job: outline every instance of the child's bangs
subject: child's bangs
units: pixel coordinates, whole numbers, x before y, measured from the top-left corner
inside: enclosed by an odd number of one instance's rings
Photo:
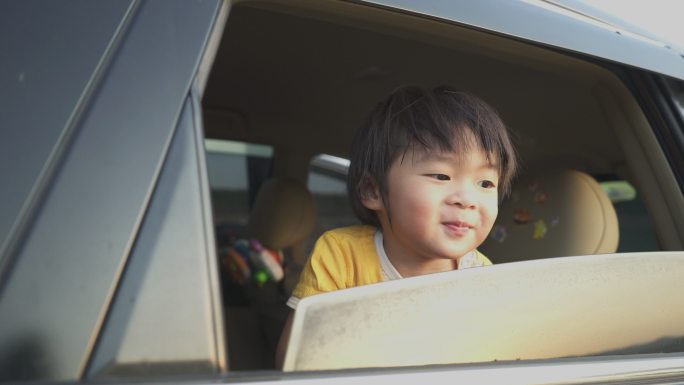
[[[506,152],[504,144],[500,137],[493,140],[475,132],[471,128],[461,125],[460,127],[444,129],[438,129],[436,133],[432,133],[430,129],[417,132],[411,139],[413,150],[426,153],[437,152],[456,154],[463,162],[474,150],[481,150],[484,154],[489,164],[497,168],[499,175],[503,175],[502,158]]]

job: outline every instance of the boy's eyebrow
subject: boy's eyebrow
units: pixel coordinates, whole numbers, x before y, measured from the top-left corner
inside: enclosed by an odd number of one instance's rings
[[[423,152],[414,158],[414,162],[418,163],[422,163],[430,161],[438,161],[448,163],[453,163],[454,157],[450,155],[445,154],[438,152],[433,152],[431,153],[427,152]],[[489,168],[499,170],[498,163],[494,157],[488,157],[487,161],[483,162],[480,168]]]

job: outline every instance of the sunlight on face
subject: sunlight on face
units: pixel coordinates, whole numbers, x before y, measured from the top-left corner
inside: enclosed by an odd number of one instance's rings
[[[409,276],[453,269],[455,261],[475,249],[484,241],[492,227],[498,213],[498,188],[499,178],[497,166],[488,161],[486,154],[477,146],[472,146],[467,154],[447,153],[437,151],[429,152],[414,149],[407,151],[404,157],[399,157],[391,166],[387,177],[389,205],[384,205],[378,212],[382,226],[386,252],[401,274]]]

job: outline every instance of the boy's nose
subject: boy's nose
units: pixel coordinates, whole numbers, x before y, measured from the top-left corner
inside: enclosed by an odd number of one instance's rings
[[[450,205],[454,205],[464,209],[471,209],[477,207],[477,200],[474,193],[473,189],[465,187],[460,187],[454,189],[447,198],[447,203]]]

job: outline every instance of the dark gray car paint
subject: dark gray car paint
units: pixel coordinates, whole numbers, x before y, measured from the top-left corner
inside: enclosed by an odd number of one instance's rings
[[[0,266],[13,224],[17,221],[28,198],[53,152],[57,150],[69,127],[73,126],[80,99],[87,93],[102,57],[106,52],[124,15],[131,4],[131,0],[117,0],[98,3],[87,1],[64,1],[56,2],[12,0],[0,2],[0,90],[0,131],[0,177],[6,187],[0,189]]]
[[[87,378],[105,378],[109,376],[141,376],[201,373],[218,374],[223,367],[219,363],[223,346],[220,329],[221,311],[213,307],[211,281],[207,279],[207,273],[215,259],[214,242],[205,242],[205,234],[213,234],[213,228],[205,226],[204,216],[211,214],[211,204],[204,205],[199,177],[199,160],[204,154],[204,145],[201,135],[194,135],[199,128],[193,122],[194,111],[187,102],[184,108],[160,177],[116,296],[96,348],[87,374]],[[171,314],[177,322],[169,320]]]
[[[219,7],[220,1],[149,0],[140,2],[131,18],[130,28],[121,32],[121,43],[106,70],[98,87],[82,105],[67,104],[54,113],[64,118],[83,106],[84,111],[58,169],[31,226],[26,228],[26,238],[14,257],[0,293],[0,362],[0,379],[35,379],[74,380],[82,376],[122,270],[132,246],[173,132]],[[77,15],[88,10],[85,2],[69,10]],[[28,13],[33,4],[16,3]],[[41,124],[35,124],[36,134],[26,136],[39,136]],[[55,86],[47,82],[44,87]]]
[[[524,6],[516,1],[486,0],[474,1],[464,0],[442,1],[388,0],[362,0],[366,2],[398,9],[465,24],[531,41],[537,44],[544,44],[570,51],[574,51],[620,63],[684,79],[684,55],[662,42],[638,35],[622,36],[631,33],[610,24],[601,23],[596,20],[554,5],[551,1],[534,0],[526,1]]]

